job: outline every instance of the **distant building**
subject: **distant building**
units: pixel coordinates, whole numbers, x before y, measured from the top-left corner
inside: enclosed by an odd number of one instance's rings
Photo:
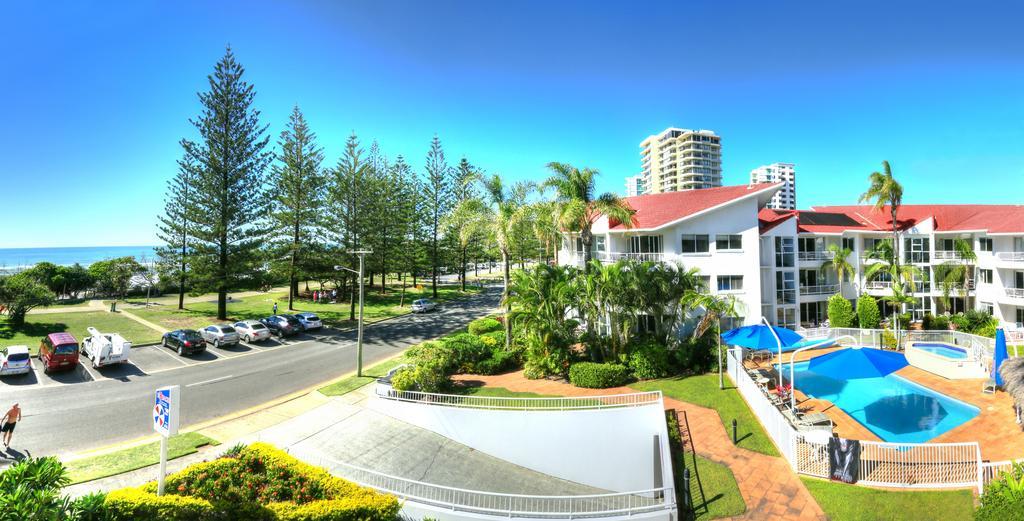
[[[645,194],[651,194],[718,187],[722,185],[721,152],[720,137],[710,130],[694,130],[675,128],[668,128],[659,134],[650,136],[641,142],[642,180]]]
[[[750,172],[750,184],[771,183],[782,183],[782,187],[768,204],[767,208],[782,210],[796,210],[795,165],[788,163],[773,163],[773,164],[761,166]]]
[[[626,178],[626,196],[631,197],[644,194],[645,193],[642,174],[637,174],[639,175],[631,176]]]

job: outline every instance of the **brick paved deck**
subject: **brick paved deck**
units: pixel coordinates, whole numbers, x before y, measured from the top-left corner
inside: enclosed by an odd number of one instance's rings
[[[688,403],[665,397],[665,406],[687,414],[696,451],[701,456],[726,465],[732,470],[748,510],[744,514],[733,519],[756,520],[774,519],[783,520],[827,520],[824,513],[784,459],[780,457],[771,457],[734,446],[731,441],[716,411]],[[480,382],[487,386],[507,388],[512,391],[565,396],[586,396],[633,393],[638,391],[627,387],[597,390],[576,388],[566,383],[552,380],[526,380],[520,372],[495,376],[455,375],[454,380]]]

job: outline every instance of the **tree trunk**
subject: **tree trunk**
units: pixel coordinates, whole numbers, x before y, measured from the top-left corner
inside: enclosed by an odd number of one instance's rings
[[[294,310],[293,304],[294,298],[297,293],[298,283],[296,275],[297,254],[299,243],[299,235],[300,231],[298,218],[295,220],[293,231],[293,242],[289,270],[289,284],[288,307],[289,310]]]
[[[462,249],[461,268],[461,273],[462,277],[461,284],[461,291],[464,292],[466,291],[467,260],[467,252],[468,246],[464,246]]]
[[[510,278],[510,259],[507,251],[503,250],[502,255],[504,266],[504,272],[503,276],[504,284],[502,300],[505,302],[505,317],[504,321],[505,325],[506,338],[505,345],[506,351],[511,351],[512,333],[512,326],[510,320],[511,310],[511,306],[508,301]]]

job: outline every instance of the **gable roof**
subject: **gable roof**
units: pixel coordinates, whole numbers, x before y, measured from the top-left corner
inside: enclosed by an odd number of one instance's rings
[[[758,212],[759,229],[759,233],[763,234],[785,222],[789,219],[796,216],[798,212],[794,210],[779,210],[767,208],[763,208]]]
[[[1002,233],[1024,233],[1024,205],[901,205],[898,211],[897,220],[898,229],[905,230],[929,219],[933,219],[935,232],[982,231],[993,234]],[[812,211],[799,211],[798,232],[839,233],[845,231],[892,231],[892,222],[888,206],[878,209],[869,205],[835,206],[812,207]]]
[[[781,187],[781,183],[761,183],[757,184],[730,186],[635,196],[624,199],[634,210],[632,230],[654,230],[738,201],[761,194],[767,199]],[[620,222],[609,222],[609,230],[624,231],[628,229]]]

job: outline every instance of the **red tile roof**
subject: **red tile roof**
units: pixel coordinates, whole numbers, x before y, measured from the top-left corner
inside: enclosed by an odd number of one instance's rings
[[[971,231],[985,231],[989,233],[1024,233],[1024,205],[903,205],[898,209],[897,224],[899,229],[904,230],[930,219],[934,219],[934,230],[940,232]],[[798,230],[802,232],[835,233],[852,230],[875,231],[891,231],[892,225],[888,206],[878,209],[868,205],[834,206],[812,207],[812,211],[799,211]]]
[[[761,234],[763,234],[798,214],[798,212],[793,210],[779,210],[764,208],[758,212],[759,230]]]
[[[763,183],[748,185],[730,186],[627,197],[625,199],[635,211],[633,218],[633,228],[645,230],[658,228],[725,204],[779,187],[781,183]],[[620,222],[609,222],[609,230],[626,230]]]

